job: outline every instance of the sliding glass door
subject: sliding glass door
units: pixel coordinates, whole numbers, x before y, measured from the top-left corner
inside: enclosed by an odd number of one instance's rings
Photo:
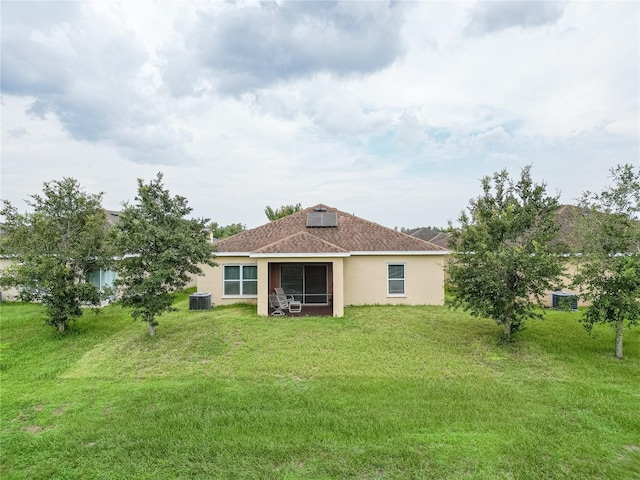
[[[304,304],[328,304],[327,268],[327,264],[283,264],[281,267],[281,285],[287,294],[293,295],[296,300],[300,301]]]

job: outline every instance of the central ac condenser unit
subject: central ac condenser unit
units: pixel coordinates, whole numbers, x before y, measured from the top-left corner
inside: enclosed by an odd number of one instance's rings
[[[551,292],[551,300],[552,308],[557,309],[561,309],[574,311],[578,311],[578,298],[575,293],[567,292]]]
[[[189,310],[201,310],[210,309],[212,305],[211,300],[211,293],[201,293],[199,292],[194,294],[189,295]]]

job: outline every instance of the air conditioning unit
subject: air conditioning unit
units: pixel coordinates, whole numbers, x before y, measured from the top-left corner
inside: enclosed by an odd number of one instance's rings
[[[571,292],[551,292],[551,302],[552,308],[557,309],[562,309],[574,311],[578,311],[578,298],[576,294]]]
[[[211,293],[205,293],[199,292],[194,294],[189,295],[189,310],[204,310],[212,308],[211,297]]]

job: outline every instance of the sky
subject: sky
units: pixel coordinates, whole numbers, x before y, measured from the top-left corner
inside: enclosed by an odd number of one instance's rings
[[[148,182],[161,171],[170,194],[185,196],[195,215],[223,224],[242,223],[249,229],[267,222],[264,207],[301,203],[304,208],[322,203],[389,227],[447,226],[481,191],[480,178],[506,168],[516,178],[524,166],[532,165],[532,177],[563,203],[574,203],[584,190],[601,191],[608,183],[609,169],[620,163],[640,164],[640,2],[548,2],[542,1],[492,2],[262,2],[184,1],[1,2],[1,171],[0,196],[24,212],[29,195],[42,192],[43,182],[75,177],[88,193],[103,193],[103,207],[116,210],[135,199],[138,178]]]

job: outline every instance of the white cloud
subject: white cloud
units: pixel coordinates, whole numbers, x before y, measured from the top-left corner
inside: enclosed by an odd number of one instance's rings
[[[107,22],[86,4],[36,4],[7,2],[10,6],[7,12],[3,4],[2,33],[2,94],[33,97],[34,101],[27,109],[33,115],[43,118],[48,114],[54,114],[74,140],[107,143],[120,151],[125,158],[136,163],[168,164],[183,161],[186,156],[183,146],[188,137],[175,129],[168,120],[160,99],[154,97],[141,86],[147,83],[142,70],[149,58],[137,40],[133,32],[114,23]],[[48,11],[58,11],[56,5],[61,6],[57,15],[27,15],[26,12],[39,12],[41,7]]]
[[[639,83],[640,7],[634,2],[573,2],[542,5],[535,13],[528,4],[433,2],[390,4],[384,2],[204,3],[206,2],[120,2],[2,3],[2,197],[17,202],[40,190],[42,182],[65,176],[75,176],[92,191],[106,191],[105,202],[110,209],[135,195],[136,177],[150,179],[161,169],[172,192],[186,196],[198,216],[208,216],[222,224],[240,222],[254,227],[265,221],[264,205],[326,203],[389,226],[445,225],[479,192],[481,176],[506,167],[515,174],[526,164],[533,163],[533,177],[563,191],[563,201],[570,202],[583,190],[600,188],[611,165],[639,161],[640,116]]]
[[[499,31],[514,27],[533,28],[555,23],[562,16],[565,6],[565,2],[555,1],[528,0],[512,1],[495,1],[476,2],[470,9],[467,31],[473,34],[485,34]]]
[[[399,36],[402,19],[402,5],[383,2],[296,2],[285,1],[278,3],[267,2],[252,4],[239,8],[234,4],[217,5],[209,9],[201,9],[191,22],[187,23],[181,41],[167,45],[161,53],[164,59],[163,76],[174,95],[197,95],[210,90],[234,96],[261,89],[293,79],[307,78],[318,73],[330,73],[342,77],[354,74],[368,74],[389,66],[402,52]]]

